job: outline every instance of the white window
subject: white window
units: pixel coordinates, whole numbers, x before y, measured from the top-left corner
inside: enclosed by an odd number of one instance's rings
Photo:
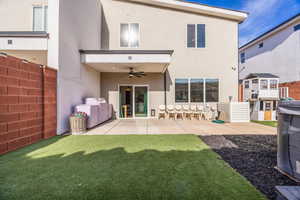
[[[248,89],[249,87],[249,81],[245,81],[245,89]]]
[[[270,89],[275,90],[278,88],[278,81],[276,80],[270,80]]]
[[[265,90],[268,89],[268,80],[264,79],[260,80],[260,88],[261,90]]]
[[[281,99],[284,99],[289,97],[289,88],[287,87],[280,87],[279,90],[279,95]]]
[[[120,24],[120,46],[123,47],[139,47],[139,32],[140,32],[139,28],[139,24],[137,23],[124,23]]]
[[[34,6],[33,9],[33,31],[47,31],[48,21],[47,23],[48,17],[48,6]]]

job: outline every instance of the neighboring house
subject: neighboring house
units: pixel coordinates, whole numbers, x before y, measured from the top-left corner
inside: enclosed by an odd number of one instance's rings
[[[7,12],[3,18],[13,18],[20,9],[20,15],[25,15],[24,22],[20,23],[18,19],[14,20],[14,24],[4,25],[0,21],[0,50],[16,55],[35,62],[39,62],[58,69],[58,134],[68,131],[68,117],[72,112],[75,105],[82,103],[84,97],[102,97],[112,104],[118,118],[124,117],[124,106],[126,106],[128,117],[148,117],[158,110],[159,105],[170,104],[196,104],[225,102],[238,100],[238,25],[247,17],[246,13],[176,0],[121,0],[51,0],[47,3],[43,1],[23,0],[21,6],[17,0],[2,0],[0,6],[3,10],[2,4],[11,4],[11,12]],[[35,6],[43,8],[35,10]],[[35,54],[29,54],[34,50]]]
[[[240,80],[244,79],[249,73],[272,73],[280,78],[280,98],[291,97],[300,100],[300,35],[300,12],[299,14],[291,18],[260,36],[239,48],[240,62],[239,61]]]
[[[279,88],[278,90],[279,77],[269,73],[252,73],[247,76],[243,81],[242,88],[243,86],[243,101],[246,101],[250,103],[250,116],[251,120],[266,121],[272,121],[276,120],[276,109],[278,104],[279,96]]]

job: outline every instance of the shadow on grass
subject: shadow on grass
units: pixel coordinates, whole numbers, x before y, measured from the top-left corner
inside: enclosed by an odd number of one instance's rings
[[[97,151],[88,153],[84,151],[75,151],[70,154],[60,153],[50,153],[58,148],[62,148],[64,144],[59,144],[60,136],[52,139],[0,157],[0,199],[21,199],[25,200],[30,199],[103,199],[111,200],[115,199],[130,200],[138,199],[145,200],[168,199],[172,200],[222,199],[235,200],[250,199],[264,199],[264,197],[242,177],[240,176],[218,157],[215,153],[199,142],[200,150],[176,150],[162,151],[154,149],[147,149],[129,152],[123,147],[114,147],[110,149],[106,146],[99,147]],[[79,144],[75,140],[71,142],[73,148]]]
[[[227,162],[232,168],[236,169],[239,173],[245,177],[257,188],[262,192],[270,199],[276,199],[275,186],[280,185],[296,185],[298,184],[280,173],[274,168],[277,163],[277,135],[225,135],[223,136],[201,136],[200,138],[207,144],[217,153],[221,156],[223,160]]]

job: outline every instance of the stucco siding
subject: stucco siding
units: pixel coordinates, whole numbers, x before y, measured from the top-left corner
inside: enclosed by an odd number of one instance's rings
[[[140,78],[128,78],[128,73],[101,73],[101,96],[105,98],[110,104],[112,104],[117,116],[119,112],[119,85],[145,85],[149,86],[149,109],[158,109],[159,105],[164,104],[164,81],[163,74],[159,73],[148,73],[147,76]]]
[[[220,81],[220,101],[224,102],[228,101],[228,96],[233,96],[234,101],[238,101],[238,74],[237,70],[238,64],[238,23],[230,20],[202,15],[167,9],[139,4],[120,1],[102,0],[103,12],[103,22],[102,26],[103,30],[103,41],[107,41],[103,48],[112,49],[129,49],[120,47],[120,23],[140,23],[140,44],[138,48],[130,48],[132,49],[155,50],[175,50],[168,68],[168,83],[167,97],[168,104],[175,104],[175,91],[174,84],[175,78],[218,78]],[[206,24],[206,47],[195,49],[187,48],[187,35],[187,24]]]
[[[250,73],[271,73],[280,77],[280,82],[288,82],[300,80],[300,56],[299,58],[300,50],[300,31],[294,31],[294,26],[300,23],[300,19],[283,30],[245,49],[241,49],[240,53],[244,52],[246,60],[245,63],[241,63],[240,66],[241,73],[240,74],[240,79],[244,78]],[[261,49],[257,46],[262,42],[264,45]]]
[[[49,15],[52,16],[51,21],[52,22],[49,27],[50,41],[48,58],[49,56],[49,66],[57,67],[59,71],[58,76],[58,132],[59,134],[69,130],[68,121],[68,117],[73,111],[75,105],[82,104],[85,97],[100,97],[100,73],[91,67],[86,66],[81,63],[79,49],[100,49],[100,42],[101,35],[100,31],[101,23],[101,6],[99,5],[97,0],[51,0],[49,3]]]
[[[47,5],[48,0],[1,0],[0,3],[0,18],[2,19],[0,22],[0,31],[32,31],[33,27],[33,6],[38,5]]]

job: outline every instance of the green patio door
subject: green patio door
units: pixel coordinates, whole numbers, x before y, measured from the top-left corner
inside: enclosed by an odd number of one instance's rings
[[[147,117],[148,115],[148,88],[145,86],[135,86],[134,94],[135,104],[135,117]]]

